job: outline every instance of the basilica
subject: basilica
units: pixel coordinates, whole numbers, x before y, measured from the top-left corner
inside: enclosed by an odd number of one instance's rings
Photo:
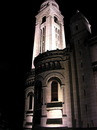
[[[40,9],[36,17],[35,31],[34,40],[33,52],[32,61],[32,67],[31,71],[27,73],[25,84],[25,102],[24,117],[23,126],[24,130],[49,130],[51,129],[58,130],[66,128],[97,128],[97,36],[92,37],[91,32],[91,26],[89,22],[85,16],[79,11],[78,11],[71,17],[70,22],[70,42],[66,43],[65,37],[64,20],[64,16],[62,15],[58,5],[55,0],[46,0],[40,5]]]

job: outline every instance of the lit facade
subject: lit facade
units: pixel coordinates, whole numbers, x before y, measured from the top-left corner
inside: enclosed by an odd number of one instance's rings
[[[97,37],[91,38],[91,26],[88,21],[79,11],[72,17],[70,21],[71,39],[70,43],[67,43],[69,47],[66,47],[63,18],[64,18],[60,12],[58,4],[53,0],[46,0],[41,4],[39,12],[36,17],[35,35],[34,42],[33,52],[32,65],[32,70],[28,74],[26,81],[25,98],[25,102],[24,125],[24,129],[36,129],[40,127],[43,128],[73,128],[78,128],[97,127]]]
[[[64,27],[63,18],[64,18],[61,13],[59,9],[59,7],[57,3],[53,0],[47,0],[41,4],[39,12],[36,17],[35,35],[34,39],[33,56],[32,64],[32,68],[34,68],[33,61],[34,63],[34,58],[39,55],[39,54],[48,51],[46,50],[51,50],[62,49],[66,48],[66,45],[64,31]]]

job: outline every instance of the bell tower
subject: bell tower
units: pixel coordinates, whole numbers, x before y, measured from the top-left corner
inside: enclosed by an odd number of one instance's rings
[[[64,75],[64,68],[63,61],[68,62],[67,54],[68,52],[64,52],[66,45],[64,27],[64,22],[63,20],[64,18],[59,9],[59,5],[57,4],[55,0],[45,0],[41,5],[37,15],[36,16],[35,32],[34,39],[33,54],[32,63],[32,67],[31,72],[28,73],[25,85],[26,86],[25,93],[25,101],[24,122],[24,128],[27,129],[31,130],[32,128],[36,127],[37,130],[37,126],[44,127],[61,127],[66,126],[69,124],[66,122],[71,122],[69,117],[71,113],[70,106],[70,104],[64,105],[64,102],[69,102],[67,101],[71,99],[69,98],[65,98],[66,101],[63,100],[64,91],[68,93],[69,91],[68,83],[64,83],[65,82]],[[64,84],[65,86],[67,84],[67,88],[68,89],[64,90]],[[64,110],[67,106],[68,110]],[[64,56],[65,54],[66,53],[66,57]]]
[[[37,56],[41,53],[48,51],[46,50],[50,51],[51,50],[62,49],[66,48],[65,38],[64,33],[64,27],[63,18],[64,18],[59,9],[59,7],[57,3],[56,4],[55,0],[46,0],[41,4],[40,9],[37,15],[36,16],[36,20],[35,33],[34,40],[33,55],[32,64],[32,68],[34,68],[33,62],[36,56]]]
[[[36,21],[35,34],[33,51],[32,68],[33,70],[35,67],[35,74],[34,101],[33,125],[33,129],[38,129],[37,126],[42,127],[46,129],[51,128],[70,127],[72,126],[71,109],[70,83],[69,72],[69,65],[70,67],[69,58],[69,51],[66,47],[65,37],[64,32],[64,27],[63,18],[64,18],[59,9],[59,7],[55,0],[46,0],[41,4],[39,12],[36,16]]]

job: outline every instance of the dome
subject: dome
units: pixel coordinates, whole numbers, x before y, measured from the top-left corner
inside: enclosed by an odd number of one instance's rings
[[[47,1],[56,1],[54,0],[44,0]]]
[[[77,10],[76,14],[72,16],[71,21],[70,19],[70,23],[73,23],[79,20],[85,20],[88,24],[89,22],[83,14],[78,10]]]
[[[55,0],[46,0],[41,4],[40,9],[41,9],[50,5],[51,3],[52,5],[53,6],[59,9],[59,7]]]

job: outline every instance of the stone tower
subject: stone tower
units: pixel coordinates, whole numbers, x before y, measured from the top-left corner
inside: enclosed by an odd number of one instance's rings
[[[35,32],[34,45],[33,49],[33,53],[32,68],[34,67],[33,64],[34,58],[39,55],[39,54],[47,51],[47,50],[51,51],[50,50],[62,49],[66,48],[65,38],[64,33],[64,27],[63,18],[64,18],[61,13],[59,9],[59,7],[57,3],[56,4],[55,0],[46,0],[41,4],[39,12],[36,16],[36,21]]]
[[[35,34],[34,39],[33,55],[32,62],[32,67],[31,71],[27,75],[25,86],[26,86],[25,93],[25,100],[24,123],[24,129],[27,130],[39,130],[37,129],[45,130],[51,129],[56,128],[54,129],[74,128],[78,128],[97,127],[97,68],[97,57],[96,53],[97,47],[97,37],[91,39],[91,26],[88,21],[83,15],[83,14],[78,11],[76,13],[70,20],[70,26],[71,36],[70,43],[68,43],[68,47],[66,47],[66,43],[65,38],[63,17],[59,9],[59,7],[55,0],[45,0],[41,5],[38,13],[36,16]]]
[[[36,17],[35,35],[34,40],[33,54],[32,65],[32,71],[28,74],[26,82],[25,97],[25,102],[24,127],[31,129],[30,128],[35,125],[35,126],[39,125],[42,127],[67,127],[67,122],[69,122],[70,127],[71,125],[71,116],[70,103],[66,103],[71,99],[64,98],[64,95],[69,94],[69,76],[68,72],[65,72],[69,70],[68,61],[68,50],[64,50],[66,47],[65,37],[64,32],[64,28],[63,17],[59,9],[59,7],[55,0],[46,0],[41,4],[39,12]],[[64,70],[64,65],[66,62],[66,70]],[[68,75],[65,79],[64,75]],[[66,90],[65,91],[65,86],[67,86]],[[34,114],[34,119],[33,117]]]

